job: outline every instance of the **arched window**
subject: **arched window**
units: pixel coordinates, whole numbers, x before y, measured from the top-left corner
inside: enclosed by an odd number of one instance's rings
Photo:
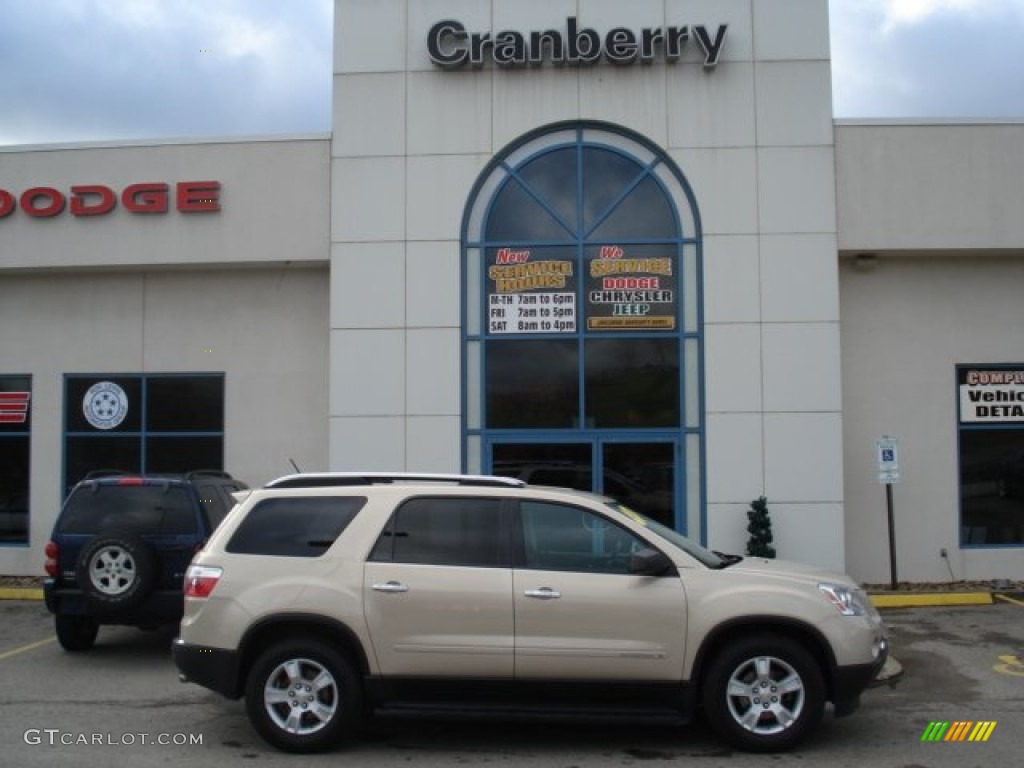
[[[661,151],[640,137],[600,123],[574,123],[554,126],[528,135],[502,152],[483,172],[468,201],[462,231],[464,364],[463,394],[464,466],[468,471],[490,472],[605,492],[680,529],[702,534],[703,484],[702,351],[700,289],[701,239],[696,205],[683,175]]]

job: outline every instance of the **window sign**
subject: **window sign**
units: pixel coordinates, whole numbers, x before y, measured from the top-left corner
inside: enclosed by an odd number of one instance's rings
[[[675,330],[678,310],[674,260],[669,246],[633,246],[626,248],[616,245],[603,245],[596,247],[588,247],[586,298],[587,329],[591,331],[620,330]]]
[[[990,370],[970,368],[963,368],[959,374],[960,416],[961,422],[998,424],[1013,423],[1024,423],[1024,368],[1017,370],[1006,369]]]
[[[576,333],[576,277],[574,260],[565,257],[564,249],[526,248],[501,247],[487,250],[488,329],[491,334]]]

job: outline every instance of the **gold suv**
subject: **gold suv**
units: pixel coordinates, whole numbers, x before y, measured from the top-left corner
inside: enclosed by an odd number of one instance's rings
[[[830,701],[836,715],[849,714],[886,659],[887,645],[881,620],[864,594],[848,577],[791,563],[718,555],[609,498],[494,476],[344,474],[290,475],[249,494],[226,518],[186,572],[184,615],[173,655],[182,677],[234,699],[244,696],[251,724],[271,744],[286,751],[311,752],[331,748],[350,735],[362,716],[377,713],[430,713],[637,718],[683,723],[701,709],[717,733],[736,748],[772,752],[793,747],[817,725]]]

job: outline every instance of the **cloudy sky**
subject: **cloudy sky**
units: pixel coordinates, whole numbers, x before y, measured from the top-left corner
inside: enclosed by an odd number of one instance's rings
[[[0,0],[0,145],[179,137],[316,133],[329,131],[333,0]],[[1024,0],[831,0],[834,112],[839,118],[934,117],[1024,118]]]

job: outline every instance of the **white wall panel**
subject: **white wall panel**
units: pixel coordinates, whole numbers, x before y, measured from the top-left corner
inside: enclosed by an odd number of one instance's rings
[[[705,323],[724,323],[758,322],[761,317],[760,261],[758,239],[755,235],[714,235],[705,237],[703,251],[704,309]]]
[[[386,73],[337,75],[334,79],[334,124],[332,154],[336,157],[350,157],[404,155],[406,147],[406,74],[400,73]]]
[[[406,39],[406,10],[407,0],[347,0],[334,3],[334,73],[367,72],[402,72],[407,62]]]
[[[406,232],[409,240],[448,240],[459,236],[465,204],[471,189],[488,158],[477,155],[433,155],[409,157],[407,161],[407,211]]]
[[[408,381],[405,408],[405,412],[410,415],[458,415],[461,389],[460,344],[460,335],[457,329],[416,329],[407,331],[406,366]]]
[[[405,439],[404,418],[400,416],[379,417],[331,417],[330,422],[330,468],[334,471],[372,471],[389,472],[405,471]]]
[[[704,234],[755,234],[758,230],[758,197],[757,156],[754,148],[709,148],[673,150],[670,155],[680,167],[693,189],[701,215]]]
[[[747,502],[762,495],[765,487],[763,452],[764,442],[762,419],[759,413],[712,413],[707,416],[707,496],[709,504]]]
[[[827,0],[752,0],[754,24],[754,53],[756,58],[766,60],[830,59],[830,43]]]
[[[838,268],[836,235],[765,235],[760,238],[761,268],[761,302],[763,318],[766,322],[835,322],[839,320]]]
[[[330,412],[332,416],[395,416],[404,414],[405,402],[405,333],[399,330],[332,330],[330,340],[330,369],[331,383]]]
[[[337,158],[333,160],[331,229],[333,242],[344,241],[403,240],[405,235],[406,176],[404,159],[400,158],[367,158],[353,159]]]
[[[461,295],[460,290],[460,250],[458,241],[417,242],[407,244],[405,305],[408,327],[439,327],[458,328],[460,324]]]
[[[842,429],[842,420],[840,413],[769,413],[764,415],[765,433],[765,496],[772,502],[841,502],[843,498]]]
[[[330,324],[332,328],[395,328],[404,327],[406,320],[405,288],[406,282],[405,243],[397,242],[377,242],[373,243],[341,243],[333,246],[330,273],[331,297]]]
[[[763,146],[788,146],[831,145],[833,141],[831,75],[828,61],[759,62],[755,69],[756,86],[757,140]]]
[[[754,67],[751,63],[729,61],[721,64],[709,73],[698,68],[676,66],[667,70],[668,147],[675,148],[710,147],[752,147],[756,142],[754,87]]]
[[[763,325],[764,385],[764,407],[766,411],[810,412],[825,411],[839,411],[841,407],[839,328],[837,323],[773,323]]]
[[[397,127],[404,132],[405,150],[411,155],[446,154],[464,153],[469,154],[489,153],[492,149],[491,109],[492,105],[492,78],[480,76],[472,71],[435,71],[428,72],[412,72],[408,74],[408,124]]]
[[[761,148],[758,153],[758,204],[760,228],[763,233],[830,233],[836,231],[835,184],[834,154],[832,147]]]
[[[705,330],[705,350],[706,408],[708,412],[758,412],[762,410],[762,364],[761,331],[759,324],[717,324],[707,326]]]

